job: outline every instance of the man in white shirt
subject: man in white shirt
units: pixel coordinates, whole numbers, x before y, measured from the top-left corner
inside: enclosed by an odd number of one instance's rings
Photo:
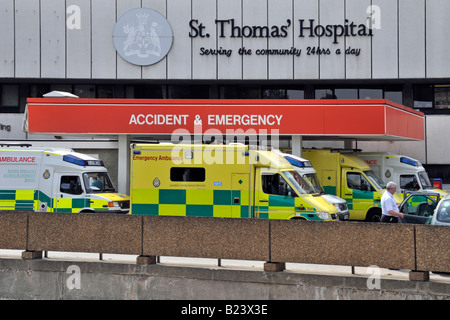
[[[398,211],[398,207],[393,196],[397,189],[397,185],[392,181],[387,183],[386,190],[381,199],[382,215],[381,222],[398,223],[398,217],[403,218],[404,214]]]

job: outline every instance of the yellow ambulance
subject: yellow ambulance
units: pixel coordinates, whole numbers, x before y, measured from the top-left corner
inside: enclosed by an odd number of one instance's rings
[[[128,213],[130,200],[129,195],[121,194],[116,192],[103,162],[91,156],[75,152],[70,149],[46,148],[34,148],[29,144],[1,144],[0,149],[0,210],[29,210],[47,212],[94,213]]]
[[[269,150],[262,150],[239,144],[229,145],[151,144],[131,144],[131,209],[130,214],[220,217],[240,218],[294,219],[338,221],[336,208],[318,194],[309,194],[309,185],[282,156]]]
[[[369,165],[350,151],[348,152],[338,149],[303,149],[302,157],[308,159],[316,170],[321,184],[326,192],[340,197],[346,200],[350,214],[350,220],[379,221],[381,216],[381,197],[385,191],[385,185],[382,179],[371,169]],[[398,204],[401,204],[402,198],[398,193],[394,193],[394,198]]]

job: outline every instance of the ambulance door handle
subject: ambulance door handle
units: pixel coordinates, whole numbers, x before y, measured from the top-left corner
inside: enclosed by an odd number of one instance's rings
[[[239,197],[235,197],[233,200],[234,204],[239,204],[240,202],[240,201]]]
[[[351,196],[352,196],[352,194],[346,194],[344,195]]]
[[[268,202],[268,200],[259,200],[259,202]]]

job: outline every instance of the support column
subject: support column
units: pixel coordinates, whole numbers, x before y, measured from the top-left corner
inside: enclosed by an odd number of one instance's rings
[[[129,175],[130,165],[130,137],[127,135],[119,135],[118,140],[118,189],[119,193],[130,194],[129,189],[130,179]]]
[[[302,155],[302,136],[300,135],[292,135],[292,154],[296,156],[301,157]]]
[[[353,140],[347,139],[345,139],[344,142],[344,149],[353,149]]]

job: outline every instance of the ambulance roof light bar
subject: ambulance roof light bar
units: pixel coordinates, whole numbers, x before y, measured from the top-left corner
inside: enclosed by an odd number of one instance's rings
[[[68,154],[63,156],[63,161],[69,162],[70,163],[81,166],[104,166],[104,164],[102,160],[95,160],[97,159],[89,160],[85,160],[73,155]]]
[[[404,163],[412,166],[416,166],[416,167],[418,166],[418,162],[410,158],[405,157],[401,157],[400,160],[401,163]]]

